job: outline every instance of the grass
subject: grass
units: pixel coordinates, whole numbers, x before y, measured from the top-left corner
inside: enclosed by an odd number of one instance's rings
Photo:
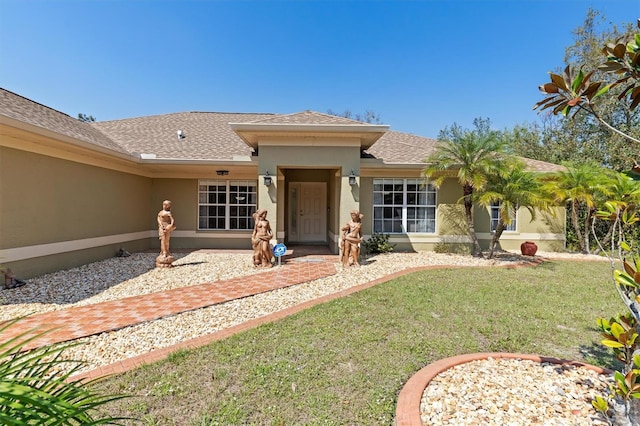
[[[611,317],[625,309],[612,286],[608,264],[604,262],[551,261],[536,267],[514,269],[496,268],[441,269],[414,273],[237,335],[196,350],[181,351],[165,360],[111,378],[99,384],[105,392],[127,393],[135,396],[108,404],[108,414],[138,417],[146,425],[217,425],[240,424],[271,425],[311,424],[342,425],[393,424],[396,398],[404,383],[420,368],[439,359],[464,353],[495,351],[531,353],[586,361],[593,364],[612,367],[613,357],[598,344],[596,317]]]

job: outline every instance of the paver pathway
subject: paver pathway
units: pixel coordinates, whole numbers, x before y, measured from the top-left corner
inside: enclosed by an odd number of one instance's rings
[[[338,256],[312,256],[314,257],[292,259],[263,273],[254,275],[175,289],[116,300],[33,315],[25,318],[3,332],[3,338],[8,339],[35,328],[41,331],[55,329],[26,344],[25,349],[35,348],[48,344],[72,340],[137,324],[237,299],[326,277],[336,273],[335,264]]]

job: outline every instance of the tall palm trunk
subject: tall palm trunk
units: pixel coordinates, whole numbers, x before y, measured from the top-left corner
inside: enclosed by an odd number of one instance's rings
[[[504,221],[500,218],[496,227],[494,234],[490,243],[488,258],[488,259],[492,259],[494,254],[495,248],[496,247],[501,236],[503,232],[506,228]]]
[[[473,188],[469,185],[464,185],[463,189],[464,199],[465,215],[468,227],[469,233],[472,239],[473,245],[473,256],[476,257],[484,258],[475,230],[472,210],[473,204],[472,200]]]
[[[586,252],[586,253],[590,253],[590,232],[592,220],[593,217],[595,212],[594,209],[587,209],[587,212],[585,220],[584,231],[584,238],[585,242],[584,245]]]
[[[571,205],[572,208],[571,217],[572,224],[578,240],[579,248],[581,253],[586,254],[586,250],[585,245],[584,238],[582,234],[578,216],[578,203],[576,200],[572,200]]]

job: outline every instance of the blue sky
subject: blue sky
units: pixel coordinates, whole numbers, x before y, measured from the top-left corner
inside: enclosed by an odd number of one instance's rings
[[[187,111],[258,112],[291,113],[310,109],[321,112],[350,110],[354,112],[374,111],[394,129],[431,137],[454,122],[469,128],[475,117],[489,117],[497,130],[538,119],[531,106],[541,98],[536,86],[548,80],[547,73],[563,65],[564,48],[572,43],[572,30],[583,23],[587,8],[592,5],[614,23],[633,22],[640,16],[639,0],[471,0],[373,1],[165,0],[0,0],[0,86],[75,117],[80,112],[105,120]]]

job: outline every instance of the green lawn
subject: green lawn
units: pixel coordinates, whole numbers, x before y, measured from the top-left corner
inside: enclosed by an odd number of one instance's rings
[[[135,416],[147,425],[209,425],[246,424],[269,425],[315,424],[356,425],[392,424],[397,396],[403,385],[413,373],[433,361],[458,354],[485,351],[502,351],[530,353],[581,360],[603,366],[613,366],[613,357],[599,346],[596,317],[610,317],[625,310],[611,282],[609,264],[605,262],[551,261],[538,266],[514,269],[488,268],[430,270],[405,276],[344,298],[320,305],[277,322],[268,324],[196,350],[177,352],[167,360],[107,379],[100,386],[108,392],[130,393],[133,397],[107,405],[109,414]]]

